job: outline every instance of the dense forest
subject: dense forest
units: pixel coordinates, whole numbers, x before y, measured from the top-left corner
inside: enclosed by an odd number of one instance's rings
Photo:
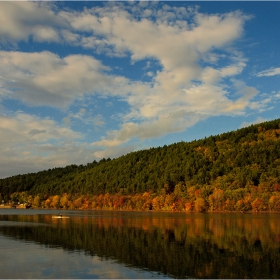
[[[18,175],[0,180],[0,186],[1,200],[10,201],[14,204],[28,203],[34,207],[77,209],[165,210],[184,211],[280,211],[280,119],[272,121],[250,126],[234,131],[189,142],[181,142],[166,146],[133,152],[115,159],[104,159],[87,164],[78,166],[73,164],[64,168],[56,168],[30,174]]]

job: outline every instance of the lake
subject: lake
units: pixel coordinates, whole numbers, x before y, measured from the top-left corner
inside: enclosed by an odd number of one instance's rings
[[[192,213],[140,212],[47,210],[27,209],[0,209],[0,278],[41,279],[47,278],[106,279],[127,278],[131,279],[188,278],[243,278],[280,278],[280,232],[279,213],[263,214],[219,213]],[[60,214],[69,218],[52,218]]]

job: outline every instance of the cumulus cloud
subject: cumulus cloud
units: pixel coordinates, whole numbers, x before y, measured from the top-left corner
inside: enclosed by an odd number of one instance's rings
[[[55,8],[51,3],[43,2],[26,2],[22,1],[16,2],[4,1],[0,3],[0,42],[5,44],[16,43],[21,40],[27,41],[30,36],[36,41],[49,41],[59,42],[59,32],[56,26],[63,27],[67,27],[67,22],[61,17],[57,16]]]
[[[183,8],[179,11],[192,20],[192,24],[186,21],[179,21],[180,14],[166,5],[163,9],[157,11],[157,22],[148,18],[156,13],[151,10],[140,20],[136,19],[131,13],[117,9],[110,13],[106,10],[99,10],[97,15],[95,10],[88,10],[76,17],[72,17],[71,25],[77,29],[87,27],[87,31],[93,31],[93,36],[100,35],[107,37],[103,43],[111,47],[111,51],[129,53],[132,61],[147,59],[151,58],[157,60],[163,68],[154,75],[152,82],[147,85],[141,84],[137,86],[144,89],[138,92],[135,85],[130,84],[131,90],[126,100],[132,108],[130,113],[125,116],[126,121],[122,124],[119,130],[109,131],[102,140],[93,143],[94,145],[107,147],[117,146],[134,138],[144,139],[158,137],[168,133],[183,131],[187,128],[206,116],[242,114],[252,98],[257,94],[257,90],[244,86],[243,95],[238,98],[232,96],[223,83],[224,79],[239,75],[246,66],[245,60],[236,51],[226,55],[232,58],[230,64],[220,69],[213,66],[201,67],[198,62],[206,57],[212,58],[208,62],[218,62],[218,55],[214,55],[217,49],[227,52],[227,47],[235,40],[242,36],[244,21],[250,18],[238,12],[221,15],[205,15],[198,13],[196,9],[188,10]],[[152,76],[147,66],[147,75]],[[91,25],[85,24],[90,21]],[[133,122],[128,120],[139,120]]]
[[[11,175],[17,171],[24,172],[37,171],[56,166],[64,166],[71,163],[80,163],[82,158],[84,163],[92,161],[92,157],[93,153],[81,142],[83,135],[60,125],[51,119],[45,118],[42,119],[33,115],[29,115],[21,112],[19,112],[12,116],[0,115],[0,132],[1,136],[0,141],[1,148],[0,153],[1,160],[0,165],[0,177]]]
[[[45,51],[38,53],[33,53],[0,51],[0,75],[2,78],[2,88],[6,90],[0,90],[0,95],[8,97],[20,99],[24,102],[35,105],[46,105],[58,107],[62,107],[69,106],[75,99],[88,93],[94,94],[95,92],[103,93],[104,89],[107,95],[111,89],[116,88],[116,84],[126,80],[125,78],[110,76],[104,73],[110,69],[104,66],[101,62],[90,56],[80,55],[72,55],[62,58],[50,52]]]
[[[162,115],[158,117],[158,119],[152,121],[150,120],[142,122],[138,124],[133,122],[127,122],[123,124],[120,130],[115,130],[107,132],[107,137],[99,141],[92,143],[92,145],[97,146],[104,146],[111,147],[118,146],[122,144],[127,142],[133,138],[136,137],[142,140],[149,138],[154,138],[159,137],[167,133],[183,131],[184,130],[199,120],[199,117],[196,115],[191,116],[191,112],[186,112],[183,110],[179,110],[181,111],[174,112],[167,115]]]
[[[40,142],[44,143],[49,140],[70,139],[74,139],[81,138],[82,135],[68,128],[59,125],[49,118],[41,119],[38,117],[19,112],[12,116],[0,115],[0,127],[2,136],[0,140],[2,144],[8,143],[13,144],[18,144],[24,142],[35,143]]]

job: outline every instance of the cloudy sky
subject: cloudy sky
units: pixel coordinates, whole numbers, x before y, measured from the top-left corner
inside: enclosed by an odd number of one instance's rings
[[[104,158],[114,158],[133,151],[166,145],[181,141],[189,141],[237,129],[255,123],[280,118],[280,43],[279,39],[280,21],[280,1],[192,2],[185,1],[171,2],[164,1],[154,2],[99,2],[95,1],[79,2],[0,2],[0,9],[0,178],[74,164],[83,164]]]

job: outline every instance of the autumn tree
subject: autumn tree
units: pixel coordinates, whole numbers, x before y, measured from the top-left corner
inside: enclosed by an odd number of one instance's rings
[[[55,195],[52,199],[51,204],[50,202],[50,207],[55,208],[59,208],[60,204],[59,205],[60,201],[60,196],[59,195]]]
[[[64,194],[60,199],[60,207],[64,208],[62,209],[67,209],[69,206],[69,198],[68,194]]]
[[[205,200],[202,198],[198,197],[195,201],[194,204],[194,208],[196,212],[205,212],[206,210],[207,209]]]
[[[217,211],[222,210],[222,206],[224,198],[224,191],[220,189],[215,188],[213,192],[209,197],[209,199],[210,209],[214,211],[219,210]]]
[[[41,206],[41,202],[40,197],[39,195],[36,195],[33,200],[32,206],[35,207],[40,207]]]

